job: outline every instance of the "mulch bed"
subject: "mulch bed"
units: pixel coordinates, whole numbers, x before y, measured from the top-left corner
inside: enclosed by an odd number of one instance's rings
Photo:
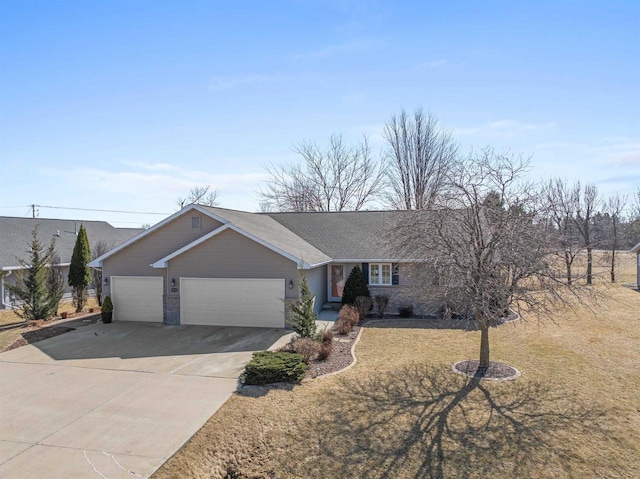
[[[51,326],[42,328],[30,329],[22,333],[22,337],[17,339],[4,350],[7,351],[29,344],[31,344],[75,330],[75,328],[60,326]]]
[[[452,367],[455,371],[474,378],[498,380],[509,380],[517,378],[520,374],[518,370],[504,363],[490,361],[488,368],[479,368],[479,360],[465,360],[454,364]]]
[[[354,359],[351,353],[352,347],[360,331],[360,327],[356,326],[351,333],[344,335],[335,334],[333,341],[333,349],[331,355],[324,361],[319,361],[312,358],[309,363],[306,378],[313,378],[341,370],[350,365]]]

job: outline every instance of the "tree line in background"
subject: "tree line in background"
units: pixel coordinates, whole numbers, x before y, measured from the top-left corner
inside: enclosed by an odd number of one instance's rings
[[[20,302],[20,308],[15,310],[19,316],[28,321],[47,320],[56,315],[65,290],[65,283],[60,264],[60,259],[55,247],[55,238],[51,238],[49,246],[45,247],[38,237],[38,230],[37,225],[32,231],[32,239],[29,244],[28,251],[28,259],[17,258],[18,264],[23,268],[16,272],[17,279],[14,284],[9,283],[4,284],[11,296]],[[87,267],[89,262],[107,252],[109,248],[107,244],[101,240],[97,242],[92,255],[88,237],[85,229],[82,225],[78,231],[70,264],[67,282],[72,290],[72,301],[77,313],[82,311],[88,299],[88,288],[92,285],[99,305],[101,305],[102,287],[102,275],[100,270]]]

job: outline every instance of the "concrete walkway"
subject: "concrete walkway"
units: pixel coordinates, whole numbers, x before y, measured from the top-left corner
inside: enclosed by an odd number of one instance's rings
[[[273,329],[186,326],[172,327],[148,323],[116,323],[105,325],[100,323],[80,328],[76,331],[0,354],[0,478],[127,478],[148,477],[188,440],[227,399],[237,387],[237,379],[253,352],[286,342],[291,332]]]

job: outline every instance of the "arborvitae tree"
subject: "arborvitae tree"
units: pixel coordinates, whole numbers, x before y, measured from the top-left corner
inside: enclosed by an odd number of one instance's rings
[[[346,304],[353,305],[357,296],[371,297],[370,293],[360,266],[356,265],[352,270],[345,284],[342,297],[342,305]]]
[[[80,312],[86,303],[87,297],[87,286],[91,283],[92,279],[90,268],[86,265],[90,262],[90,250],[88,238],[84,228],[81,224],[77,237],[72,256],[69,270],[68,281],[69,285],[73,288],[73,303],[76,307],[76,312]]]
[[[49,265],[54,261],[55,253],[55,240],[52,238],[49,248],[45,250],[37,235],[37,227],[32,230],[32,239],[29,251],[30,255],[28,260],[18,258],[18,263],[24,268],[17,272],[17,280],[15,284],[6,284],[8,292],[22,302],[21,308],[15,312],[25,320],[45,320],[56,314],[61,295],[62,285],[57,282],[49,283],[49,279],[56,275],[51,272]],[[49,289],[50,284],[53,288]]]
[[[316,333],[316,326],[317,316],[314,309],[315,296],[310,293],[305,273],[301,272],[300,277],[300,299],[289,306],[291,311],[290,325],[293,331],[297,333],[301,337],[313,337]]]
[[[53,315],[57,314],[58,307],[64,293],[65,288],[65,284],[60,265],[60,256],[55,252],[54,241],[52,241],[48,250],[47,255],[50,259],[50,264],[47,285],[49,296],[48,302]]]

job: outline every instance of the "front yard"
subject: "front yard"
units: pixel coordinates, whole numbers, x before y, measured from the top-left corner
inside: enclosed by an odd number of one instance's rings
[[[559,312],[556,322],[518,321],[491,330],[492,359],[505,361],[522,371],[522,377],[512,382],[475,381],[451,372],[450,365],[459,359],[476,358],[480,333],[432,328],[427,320],[405,320],[374,323],[365,329],[356,350],[358,364],[342,374],[284,388],[246,388],[234,395],[176,455],[154,475],[155,479],[180,477],[289,478],[435,478],[594,477],[623,478],[640,477],[640,293],[620,286],[604,286],[609,297],[594,314],[586,310]]]

